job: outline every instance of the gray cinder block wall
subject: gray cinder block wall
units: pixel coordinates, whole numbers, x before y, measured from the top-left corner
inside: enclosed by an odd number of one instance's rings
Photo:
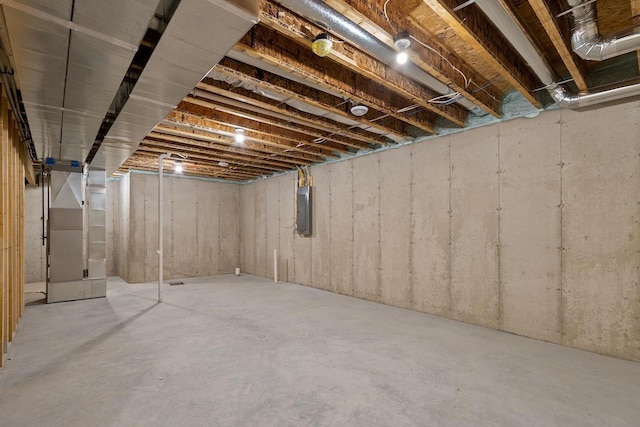
[[[257,275],[273,278],[273,250],[278,249],[280,279],[608,355],[640,361],[640,102],[583,112],[559,110],[545,112],[535,119],[518,119],[336,163],[313,167],[313,237],[303,238],[294,233],[294,197],[296,174],[289,174],[241,186],[242,226],[242,270]]]

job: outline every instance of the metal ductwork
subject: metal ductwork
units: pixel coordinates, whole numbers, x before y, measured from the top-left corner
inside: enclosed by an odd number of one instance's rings
[[[388,64],[394,64],[397,52],[363,29],[358,25],[321,1],[317,0],[276,0],[282,5],[309,19],[325,25],[334,33],[346,40],[351,41],[364,51]],[[424,85],[443,95],[455,93],[453,90],[409,61],[400,71],[403,75]],[[475,104],[465,98],[461,97],[455,101],[470,111],[478,108]]]
[[[477,5],[502,33],[528,64],[544,85],[555,102],[560,106],[566,108],[581,108],[605,102],[609,102],[640,95],[640,84],[634,84],[597,92],[588,93],[572,94],[562,85],[557,82],[552,71],[546,64],[536,49],[511,16],[509,12],[505,10],[498,0],[475,0]]]
[[[587,3],[583,0],[568,0],[569,6],[571,7],[574,20],[574,28],[571,39],[573,51],[584,60],[599,61],[608,59],[640,49],[640,33],[634,32],[624,36],[605,39],[601,38],[597,25],[596,8],[595,3]]]
[[[14,58],[23,101],[38,158],[52,157],[58,160],[74,160],[80,163],[88,152],[112,100],[156,10],[158,0],[114,0],[107,2],[99,0],[0,0],[6,21],[10,45]],[[117,9],[117,14],[108,12]]]
[[[141,75],[131,93],[127,102],[107,134],[91,164],[106,169],[108,175],[114,172],[131,154],[135,152],[141,141],[163,118],[181,102],[214,65],[218,63],[235,43],[257,22],[257,5],[255,0],[181,0],[170,20]]]

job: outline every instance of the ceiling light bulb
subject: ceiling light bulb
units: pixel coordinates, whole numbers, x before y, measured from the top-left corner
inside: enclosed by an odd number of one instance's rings
[[[333,43],[329,37],[328,33],[321,33],[317,35],[312,44],[312,51],[317,55],[321,57],[325,57],[330,53]]]
[[[397,63],[402,65],[407,63],[408,59],[408,54],[405,52],[407,51],[399,51],[396,58]]]
[[[244,142],[245,140],[244,130],[242,129],[236,129],[234,138],[235,142],[240,144]]]
[[[221,167],[228,167],[229,165],[230,164],[224,161],[219,161],[218,165]]]
[[[176,161],[174,167],[174,171],[177,173],[182,173],[183,171],[183,166],[181,161]]]

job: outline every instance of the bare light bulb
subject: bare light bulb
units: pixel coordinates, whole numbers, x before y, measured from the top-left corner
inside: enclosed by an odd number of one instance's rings
[[[174,171],[177,173],[182,173],[183,171],[183,166],[181,161],[177,161],[175,162]]]
[[[396,60],[398,64],[403,65],[407,63],[408,59],[408,53],[407,55],[406,51],[399,51],[397,55]]]
[[[240,144],[244,142],[245,140],[244,130],[242,129],[236,129],[234,138],[235,142]]]

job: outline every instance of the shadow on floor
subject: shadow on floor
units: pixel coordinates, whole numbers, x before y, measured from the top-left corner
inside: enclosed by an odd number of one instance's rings
[[[26,292],[25,295],[25,306],[30,307],[28,306],[33,306],[46,304],[46,293],[44,292]]]

